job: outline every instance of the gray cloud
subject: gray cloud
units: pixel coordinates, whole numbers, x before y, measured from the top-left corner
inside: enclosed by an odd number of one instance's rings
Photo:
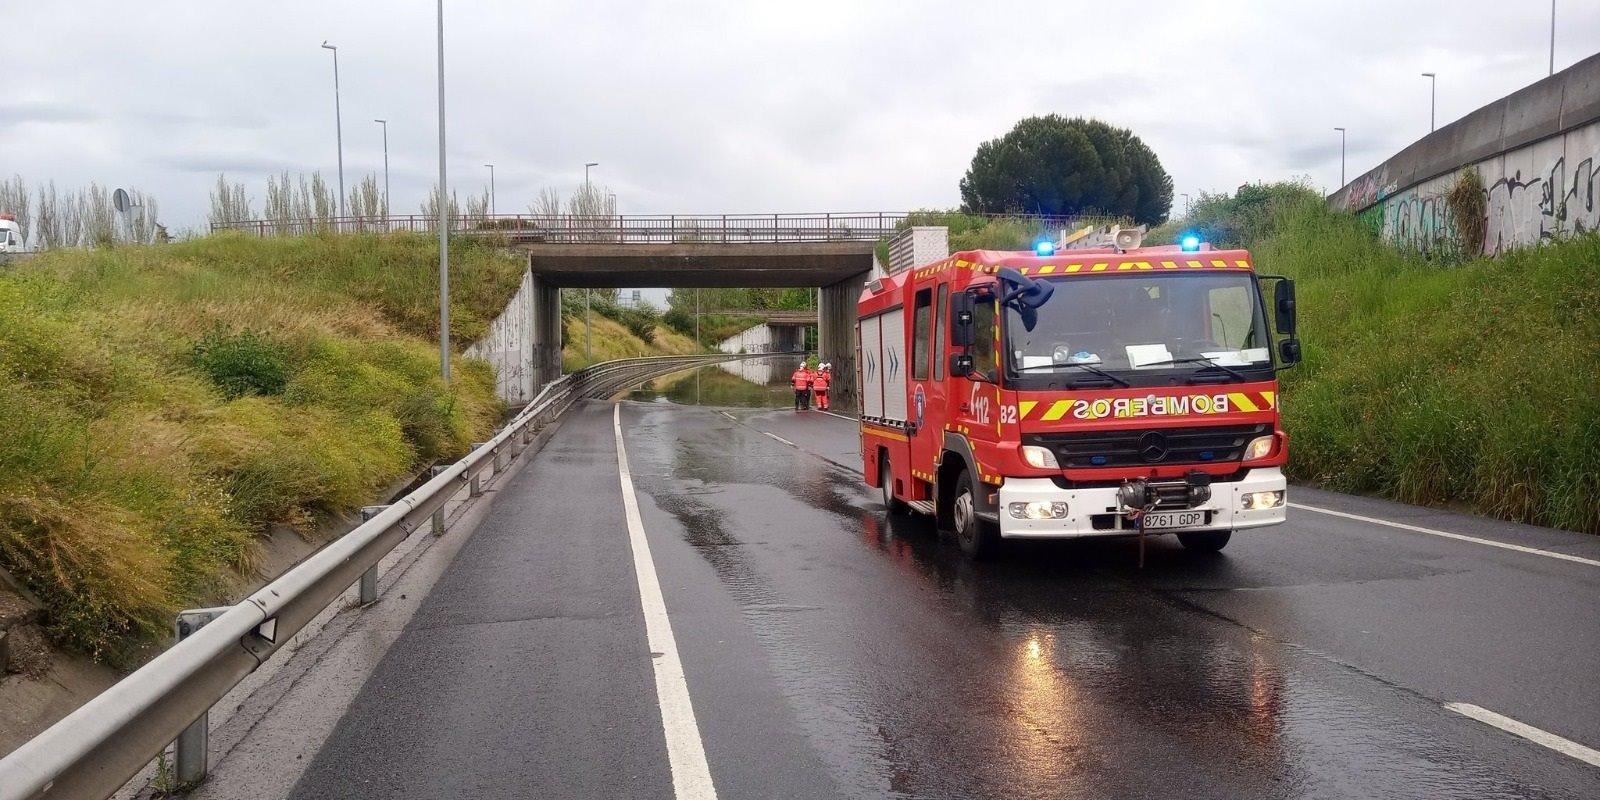
[[[1338,177],[1338,124],[1349,128],[1348,172],[1357,175],[1427,131],[1427,85],[1416,73],[1438,71],[1441,124],[1544,75],[1548,7],[1491,0],[1415,4],[1378,0],[1264,3],[1241,0],[1131,2],[1109,19],[1103,3],[1019,0],[891,2],[815,0],[800,8],[764,3],[607,0],[533,7],[520,0],[485,0],[446,8],[451,186],[463,195],[482,190],[495,162],[500,210],[520,210],[543,185],[574,191],[589,160],[628,213],[890,210],[955,204],[958,181],[977,145],[1032,114],[1090,115],[1133,129],[1154,147],[1182,192],[1231,189],[1243,182],[1305,175],[1330,189]],[[387,118],[395,210],[414,211],[436,176],[433,6],[366,0],[225,4],[148,0],[135,15],[113,0],[75,2],[9,4],[0,67],[8,77],[8,95],[0,106],[0,148],[6,172],[19,171],[29,180],[138,186],[157,195],[175,228],[203,224],[212,174],[223,170],[261,196],[266,175],[285,169],[336,177],[332,59],[322,39],[339,46],[346,183],[383,167],[377,117]],[[1557,34],[1557,64],[1571,64],[1600,40],[1600,6],[1563,2]]]

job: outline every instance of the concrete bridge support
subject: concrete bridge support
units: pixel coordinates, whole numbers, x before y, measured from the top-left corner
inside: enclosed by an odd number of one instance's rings
[[[465,350],[465,356],[486,360],[495,366],[497,373],[497,394],[510,405],[521,405],[530,401],[544,385],[560,376],[562,339],[559,290],[529,267],[524,273],[521,287],[502,312],[491,324],[488,334]]]
[[[856,310],[858,300],[871,273],[864,271],[820,289],[818,345],[820,360],[832,363],[834,378],[830,391],[835,403],[853,408],[859,408],[856,367]]]

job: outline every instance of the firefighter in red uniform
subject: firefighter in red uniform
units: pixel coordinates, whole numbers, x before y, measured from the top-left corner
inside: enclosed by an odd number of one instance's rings
[[[810,399],[810,390],[814,375],[806,363],[802,362],[791,375],[791,383],[795,393],[795,411],[808,410]]]
[[[829,409],[828,400],[828,389],[831,378],[831,363],[822,363],[813,378],[812,385],[816,399],[818,410],[825,410]]]

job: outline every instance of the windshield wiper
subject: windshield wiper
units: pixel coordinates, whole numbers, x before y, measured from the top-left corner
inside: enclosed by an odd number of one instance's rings
[[[1142,367],[1185,364],[1197,363],[1224,371],[1231,376],[1240,380],[1248,380],[1247,376],[1232,368],[1219,363],[1210,358],[1204,357],[1192,357],[1194,358],[1173,359],[1157,362],[1153,362],[1139,365]]]
[[[1044,369],[1055,369],[1063,367],[1074,367],[1085,370],[1114,383],[1124,387],[1131,387],[1130,383],[1122,378],[1086,363],[1070,362],[1040,364],[1029,366],[1020,366],[1015,369],[1019,372]]]

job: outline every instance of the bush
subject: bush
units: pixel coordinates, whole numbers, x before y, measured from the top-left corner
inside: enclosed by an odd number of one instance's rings
[[[287,382],[287,367],[280,348],[252,331],[246,330],[233,335],[217,327],[204,336],[193,348],[194,364],[205,374],[231,399],[249,395],[277,395],[282,393]]]

